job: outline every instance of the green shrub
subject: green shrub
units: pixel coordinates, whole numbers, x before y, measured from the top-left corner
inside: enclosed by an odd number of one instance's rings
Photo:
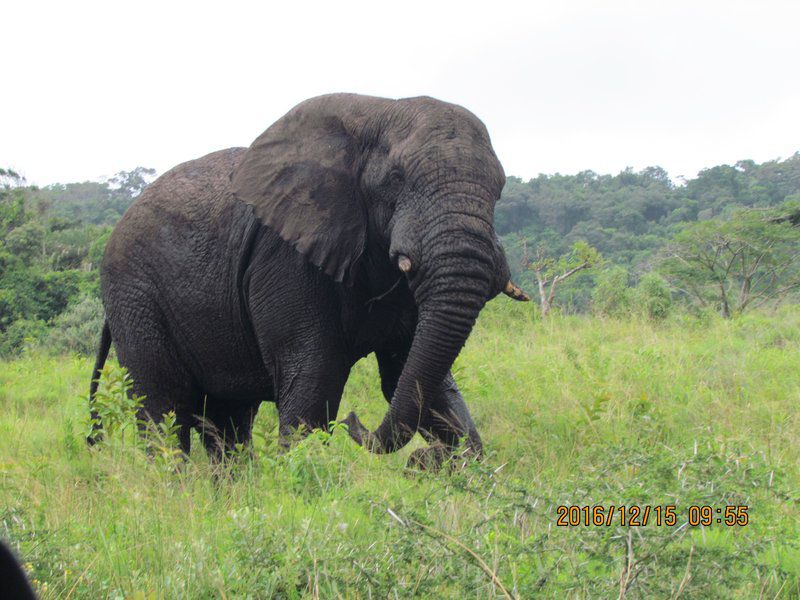
[[[86,293],[90,274],[76,269],[46,272],[37,277],[35,288],[35,298],[38,314],[42,319],[49,321],[61,314],[77,298]]]
[[[92,357],[96,351],[104,319],[104,311],[102,303],[97,297],[84,297],[83,299],[72,305],[55,319],[47,339],[47,345],[49,350],[54,353],[61,353],[72,352]]]
[[[35,257],[43,255],[43,243],[46,233],[45,227],[40,223],[36,221],[30,221],[17,227],[8,233],[5,240],[5,246],[12,254],[18,257],[26,263],[33,261]]]
[[[0,332],[5,331],[14,321],[16,316],[15,306],[16,308],[16,297],[12,290],[6,289],[0,289]]]
[[[26,348],[34,346],[46,335],[47,331],[46,323],[42,320],[32,319],[19,319],[10,324],[4,332],[0,333],[0,356],[6,357],[10,357],[18,355]]]
[[[634,292],[636,306],[641,313],[649,319],[654,320],[661,320],[665,318],[669,315],[672,305],[672,299],[670,290],[666,282],[658,274],[650,272],[644,275],[640,280]]]
[[[592,308],[595,313],[607,316],[620,317],[629,313],[631,306],[631,291],[628,287],[628,272],[624,267],[615,266],[601,272],[597,280],[597,284],[592,293]]]
[[[112,229],[111,227],[107,227],[100,236],[96,238],[89,248],[86,258],[91,266],[94,268],[99,267],[103,257],[106,245],[110,236]]]
[[[144,398],[131,393],[133,381],[125,367],[117,366],[108,362],[102,369],[98,388],[90,407],[95,411],[102,426],[108,437],[112,437],[118,432],[124,432],[130,425],[135,425],[137,413],[142,404]]]

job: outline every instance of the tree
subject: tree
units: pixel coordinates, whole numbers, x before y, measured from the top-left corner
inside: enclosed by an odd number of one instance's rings
[[[22,224],[27,220],[24,191],[25,178],[21,176],[12,170],[0,168],[0,235],[4,237],[12,230]]]
[[[45,240],[46,231],[44,226],[38,220],[31,220],[11,230],[5,237],[4,244],[6,249],[12,254],[21,259],[24,263],[28,264],[36,257],[41,257],[46,253]]]
[[[122,171],[118,172],[115,176],[109,179],[112,189],[119,192],[126,197],[130,199],[136,198],[152,180],[156,173],[155,169],[142,167],[137,167],[131,172]]]
[[[662,256],[661,271],[677,290],[692,298],[702,306],[714,305],[725,318],[737,313],[775,301],[779,301],[795,290],[800,289],[800,228],[794,227],[790,220],[779,220],[775,214],[786,214],[786,207],[781,210],[740,210],[727,220],[711,220],[694,223],[676,235],[672,243],[667,246]]]
[[[615,317],[622,317],[630,312],[631,294],[628,285],[628,270],[621,266],[614,266],[602,271],[592,292],[592,307],[595,312],[603,315]]]
[[[557,259],[548,256],[544,245],[538,245],[533,260],[529,258],[527,247],[524,243],[523,268],[534,272],[537,282],[542,316],[546,316],[552,307],[558,285],[568,278],[585,269],[591,268],[601,262],[601,256],[597,250],[584,241],[579,241],[574,243],[571,251]]]
[[[98,271],[89,269],[88,256],[94,247],[96,237],[109,228],[83,224],[76,219],[51,215],[59,202],[36,188],[25,185],[25,179],[9,169],[0,169],[0,354],[5,355],[20,351],[30,339],[38,339],[52,320],[80,297],[97,294]]]
[[[779,223],[788,222],[795,226],[800,226],[800,193],[788,196],[787,197],[783,209],[773,220],[774,222]]]
[[[36,190],[28,189],[28,205],[36,207],[41,213],[40,218],[63,219],[69,222],[114,225],[130,205],[154,177],[155,170],[142,167],[137,167],[131,171],[120,171],[113,177],[103,182],[89,181],[61,184],[52,184]]]

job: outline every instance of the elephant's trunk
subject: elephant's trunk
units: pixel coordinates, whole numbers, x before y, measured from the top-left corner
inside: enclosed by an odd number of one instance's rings
[[[442,383],[468,337],[480,311],[490,292],[493,264],[488,236],[486,249],[460,236],[459,240],[436,244],[448,250],[429,254],[428,262],[410,282],[419,308],[419,317],[410,351],[388,411],[379,427],[373,432],[369,432],[352,412],[345,421],[349,425],[351,438],[375,452],[384,453],[396,451],[409,442],[427,416],[433,396],[441,392]]]

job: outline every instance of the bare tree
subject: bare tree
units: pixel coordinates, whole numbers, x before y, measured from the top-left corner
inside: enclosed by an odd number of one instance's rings
[[[532,259],[526,242],[523,242],[523,254],[522,265],[524,269],[533,271],[537,281],[542,316],[546,316],[550,311],[554,303],[556,291],[560,283],[584,269],[588,269],[600,263],[602,259],[600,253],[586,242],[580,241],[574,244],[570,252],[557,259],[548,255],[546,249],[542,244],[538,245]]]

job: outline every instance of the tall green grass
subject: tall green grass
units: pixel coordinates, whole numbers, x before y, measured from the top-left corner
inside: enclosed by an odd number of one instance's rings
[[[177,471],[145,456],[130,437],[91,451],[83,443],[91,359],[31,354],[0,365],[0,534],[16,547],[43,598],[412,598],[587,597],[800,598],[800,308],[773,315],[751,315],[729,321],[676,317],[663,324],[555,316],[541,323],[527,306],[497,301],[489,304],[454,369],[486,445],[487,459],[453,471],[415,473],[404,468],[406,459],[420,441],[394,456],[372,456],[354,445],[344,431],[313,435],[284,455],[277,451],[275,407],[264,404],[257,420],[254,450],[221,475],[209,464],[196,440],[191,459]],[[557,527],[557,505],[677,505],[675,526]],[[355,409],[373,427],[386,411],[373,358],[357,364],[348,383],[340,414]],[[747,526],[690,527],[687,508],[692,505],[749,505]]]

